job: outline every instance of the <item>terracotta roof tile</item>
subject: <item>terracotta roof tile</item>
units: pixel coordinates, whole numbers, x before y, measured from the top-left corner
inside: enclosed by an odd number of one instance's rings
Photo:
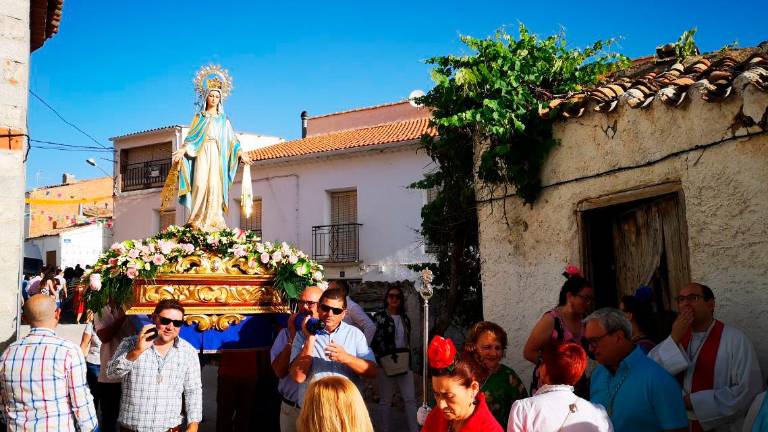
[[[578,117],[582,116],[587,108],[600,112],[612,112],[622,101],[632,108],[647,108],[657,99],[667,105],[676,107],[682,105],[692,88],[700,89],[700,96],[707,102],[720,102],[729,96],[735,86],[743,87],[752,84],[762,91],[768,91],[768,48],[758,48],[735,50],[704,56],[691,57],[682,62],[677,62],[673,59],[663,59],[652,62],[648,61],[638,62],[597,87],[551,100],[548,106],[539,111],[546,118],[554,107],[561,107],[560,115],[565,118]]]
[[[425,133],[434,135],[435,131],[429,127],[429,118],[419,118],[354,129],[338,131],[330,133],[310,136],[302,139],[280,143],[254,150],[249,153],[254,160],[267,160],[288,157],[293,157],[356,148],[400,142],[417,140]]]

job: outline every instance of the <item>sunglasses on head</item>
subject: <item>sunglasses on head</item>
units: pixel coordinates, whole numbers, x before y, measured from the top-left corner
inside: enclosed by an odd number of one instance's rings
[[[162,325],[168,325],[172,323],[174,327],[179,328],[183,325],[183,320],[173,320],[169,318],[163,317],[158,317],[159,321]]]
[[[319,306],[321,311],[326,313],[330,313],[332,310],[334,315],[339,315],[345,310],[342,308],[332,307],[328,305],[324,304],[320,304]]]

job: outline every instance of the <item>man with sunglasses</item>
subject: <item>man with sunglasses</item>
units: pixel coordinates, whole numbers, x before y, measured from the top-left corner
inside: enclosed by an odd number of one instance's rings
[[[364,334],[357,328],[343,321],[346,314],[346,295],[342,289],[328,289],[322,294],[318,305],[319,317],[326,326],[315,335],[307,331],[305,322],[302,326],[302,332],[297,334],[292,347],[290,375],[299,385],[298,402],[301,407],[307,386],[309,381],[332,375],[343,375],[359,385],[359,377],[375,378],[378,372],[374,355],[368,345]]]
[[[704,284],[692,282],[681,290],[677,299],[679,314],[673,325],[670,336],[654,348],[648,355],[672,374],[678,375],[683,385],[683,400],[688,411],[692,431],[710,430],[721,432],[742,430],[743,419],[755,396],[761,392],[763,380],[756,353],[751,342],[741,331],[714,318],[715,300],[713,291]]]
[[[300,412],[298,401],[298,384],[289,376],[290,358],[292,349],[297,332],[297,326],[302,326],[304,322],[296,323],[297,318],[301,313],[308,317],[318,318],[318,303],[324,290],[316,286],[305,287],[297,301],[298,311],[289,317],[287,327],[280,331],[270,351],[272,368],[279,379],[278,390],[283,398],[280,410],[280,432],[295,432],[297,419]]]
[[[178,335],[183,322],[184,309],[177,299],[167,299],[159,302],[151,316],[153,323],[143,327],[138,335],[124,339],[106,370],[109,377],[122,379],[122,393],[119,419],[120,431],[179,431],[183,419],[181,413],[182,395],[185,404],[187,431],[197,431],[202,415],[202,387],[198,351]]]
[[[683,432],[688,431],[688,423],[684,406],[680,397],[681,389],[674,377],[645,355],[641,348],[632,343],[632,326],[621,310],[613,308],[603,308],[594,312],[586,318],[585,336],[596,359],[600,364],[592,373],[590,387],[590,402],[605,406],[615,431],[626,432],[653,432],[670,431]]]

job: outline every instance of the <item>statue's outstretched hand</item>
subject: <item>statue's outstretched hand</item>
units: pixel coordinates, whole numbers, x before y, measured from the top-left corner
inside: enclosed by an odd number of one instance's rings
[[[250,165],[253,163],[253,159],[246,153],[245,152],[241,152],[240,154],[240,158],[245,165]]]
[[[186,153],[186,147],[182,147],[172,153],[172,159],[173,163],[181,161],[184,157]]]

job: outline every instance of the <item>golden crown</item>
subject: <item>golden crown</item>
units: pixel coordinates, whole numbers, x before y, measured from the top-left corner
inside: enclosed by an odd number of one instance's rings
[[[232,83],[232,79],[227,70],[218,65],[211,64],[202,67],[197,73],[193,81],[195,89],[200,98],[205,98],[210,90],[219,90],[223,99],[229,96],[233,87]]]

